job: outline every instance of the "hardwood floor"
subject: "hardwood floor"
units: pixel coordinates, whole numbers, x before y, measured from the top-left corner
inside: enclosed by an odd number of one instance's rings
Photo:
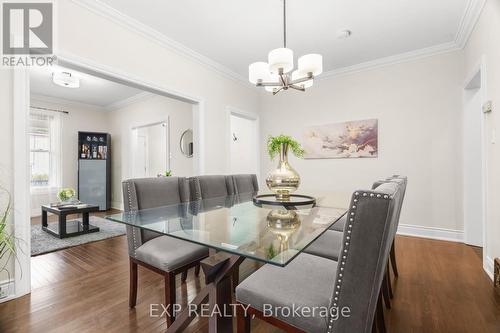
[[[166,330],[165,317],[149,317],[149,304],[160,304],[163,300],[163,282],[162,277],[148,270],[139,268],[139,280],[138,303],[134,310],[128,310],[128,262],[126,238],[122,236],[83,245],[31,258],[33,293],[19,299],[0,304],[0,332],[160,332]],[[385,312],[388,332],[500,332],[500,293],[494,290],[491,282],[482,270],[481,261],[474,248],[462,244],[407,237],[398,237],[396,244],[400,277],[394,283],[395,294],[392,309]],[[190,269],[187,283],[183,286],[177,276],[177,297],[183,304],[194,297],[203,284],[203,278],[196,279]],[[252,320],[252,332],[282,332],[258,320]],[[207,332],[207,319],[196,319],[185,332]],[[250,274],[259,264],[249,260],[241,266],[241,279]]]

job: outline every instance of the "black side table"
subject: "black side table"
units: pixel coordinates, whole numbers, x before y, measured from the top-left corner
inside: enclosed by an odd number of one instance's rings
[[[98,227],[89,224],[89,213],[99,211],[99,206],[91,205],[87,205],[86,207],[78,208],[60,209],[56,207],[52,207],[45,205],[41,205],[42,213],[42,229],[47,232],[61,239],[74,236],[91,233],[100,231]],[[48,226],[47,212],[50,212],[58,216],[58,226],[57,230],[53,227]],[[72,221],[68,223],[66,220],[68,214],[78,214],[82,213],[82,221]]]

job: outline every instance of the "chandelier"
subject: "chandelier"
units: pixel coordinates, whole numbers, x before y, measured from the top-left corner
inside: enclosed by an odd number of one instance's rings
[[[293,51],[286,47],[286,0],[283,0],[283,48],[278,48],[269,52],[268,57],[268,62],[258,62],[252,63],[249,67],[249,81],[259,87],[264,87],[266,91],[272,92],[274,96],[281,91],[291,88],[296,90],[303,91],[313,85],[313,79],[318,75],[322,73],[322,56],[319,54],[308,54],[298,58],[298,69],[293,72],[294,66]]]

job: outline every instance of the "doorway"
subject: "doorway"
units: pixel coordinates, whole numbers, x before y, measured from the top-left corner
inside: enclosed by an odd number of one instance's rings
[[[160,122],[132,128],[133,164],[133,174],[134,178],[156,177],[160,175],[165,175],[166,172],[170,170],[169,134],[168,127],[168,120]]]
[[[486,179],[487,175],[486,170],[486,144],[484,124],[484,114],[482,111],[482,106],[485,101],[484,71],[484,67],[482,64],[473,74],[470,79],[466,82],[464,92],[463,129],[463,159],[464,213],[464,243],[479,247],[485,247],[486,203]],[[483,257],[486,250],[483,248]]]
[[[259,174],[259,151],[258,146],[259,131],[258,116],[254,114],[233,109],[229,109],[229,128],[230,132],[229,139],[230,144],[229,165],[229,172],[232,174]]]

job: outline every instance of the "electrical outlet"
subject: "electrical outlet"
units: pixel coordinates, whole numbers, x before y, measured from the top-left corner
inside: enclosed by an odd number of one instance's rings
[[[7,283],[6,285],[0,286],[0,299],[3,298],[7,297],[9,294],[9,286]]]
[[[488,113],[492,112],[493,107],[491,99],[490,101],[485,102],[482,108],[483,112],[484,113]]]

